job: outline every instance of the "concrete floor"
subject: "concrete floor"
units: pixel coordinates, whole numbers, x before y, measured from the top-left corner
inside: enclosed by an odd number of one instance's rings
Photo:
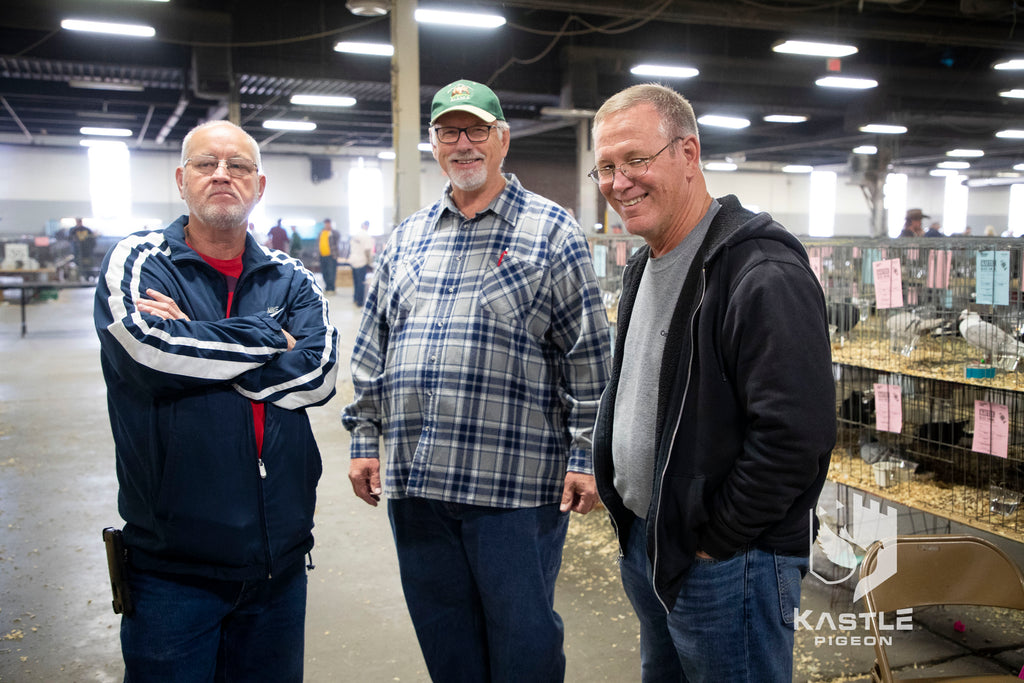
[[[27,336],[21,338],[18,306],[0,303],[0,682],[119,681],[123,675],[118,644],[118,618],[112,612],[100,529],[121,523],[117,514],[113,450],[91,317],[92,291],[64,290],[58,300],[30,304]],[[428,681],[401,593],[394,550],[383,508],[372,509],[353,496],[347,478],[348,439],[338,414],[353,392],[346,371],[331,404],[309,411],[325,463],[316,518],[315,570],[310,574],[306,650],[306,681]],[[555,599],[566,625],[567,681],[639,681],[638,625],[620,586],[615,565],[615,544],[602,512],[573,517]],[[922,675],[980,665],[991,671],[1019,671],[1024,663],[1024,620],[1007,614],[935,609],[914,615],[915,630],[893,644],[894,658],[902,667],[919,668]],[[795,681],[865,681],[874,655],[870,646],[814,642],[815,632],[799,631],[797,637]],[[849,586],[832,588],[810,577],[803,583],[803,609],[835,613],[851,611]],[[358,319],[349,289],[340,289],[332,299],[332,319],[342,332],[342,357],[347,361]],[[968,625],[964,634],[951,629],[957,619]]]

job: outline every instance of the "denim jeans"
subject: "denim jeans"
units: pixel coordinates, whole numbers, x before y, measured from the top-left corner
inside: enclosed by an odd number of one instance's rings
[[[324,282],[324,288],[325,292],[334,292],[336,287],[337,257],[333,255],[325,256],[321,254],[320,259],[321,272]]]
[[[224,581],[200,577],[133,570],[128,581],[136,612],[130,617],[121,619],[121,641],[126,670],[124,683],[179,682],[248,682],[302,683],[304,661],[304,630],[307,584],[304,562],[299,563],[267,580],[249,581]]]
[[[354,303],[360,306],[364,305],[365,299],[365,291],[366,287],[365,282],[369,267],[368,266],[352,267],[354,294]]]
[[[568,524],[568,513],[560,513],[558,504],[523,509],[496,509],[413,498],[388,500],[388,509],[395,540],[405,598],[431,678],[440,683],[545,683],[564,680],[563,623],[553,607],[554,590]]]
[[[646,554],[646,521],[637,517],[631,526],[629,539],[620,566],[623,586],[641,623],[641,653],[642,681],[649,683],[669,681],[750,683],[791,682],[794,635],[793,613],[800,600],[800,582],[808,567],[807,558],[782,555],[758,549],[751,549],[725,561],[697,559],[688,571],[673,609],[668,614],[654,592],[649,561]]]

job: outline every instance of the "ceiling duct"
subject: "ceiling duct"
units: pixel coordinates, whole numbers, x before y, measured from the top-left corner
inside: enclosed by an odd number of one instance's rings
[[[193,92],[197,97],[215,100],[220,100],[228,98],[232,90],[233,80],[230,49],[226,47],[194,47],[192,51],[192,58],[191,71]]]

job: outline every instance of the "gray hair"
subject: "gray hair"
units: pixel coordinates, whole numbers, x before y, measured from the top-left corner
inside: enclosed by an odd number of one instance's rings
[[[699,136],[696,119],[692,106],[686,98],[670,88],[656,83],[647,83],[629,87],[617,93],[604,102],[594,117],[592,128],[594,132],[607,116],[627,110],[642,104],[650,104],[660,116],[659,131],[664,137],[672,139],[692,135]]]
[[[224,120],[212,120],[200,124],[191,129],[183,139],[181,153],[181,165],[184,166],[186,161],[189,157],[189,153],[193,136],[196,132],[216,126],[230,126],[242,133],[252,149],[253,159],[259,169],[262,169],[261,156],[259,146],[255,139],[240,127],[230,121]]]

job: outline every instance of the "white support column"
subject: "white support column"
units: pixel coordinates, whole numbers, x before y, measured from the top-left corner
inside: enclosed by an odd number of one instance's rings
[[[418,37],[418,29],[414,16],[417,0],[391,0],[391,42],[394,47],[391,68],[393,139],[395,155],[395,225],[421,207],[419,194],[420,190],[420,153],[417,147],[420,140],[420,95]]]
[[[594,224],[599,221],[597,207],[599,191],[597,185],[585,176],[594,167],[594,153],[592,137],[590,133],[591,121],[588,117],[580,120],[577,125],[577,173],[579,180],[578,204],[579,208],[578,221],[588,235],[593,234]]]

